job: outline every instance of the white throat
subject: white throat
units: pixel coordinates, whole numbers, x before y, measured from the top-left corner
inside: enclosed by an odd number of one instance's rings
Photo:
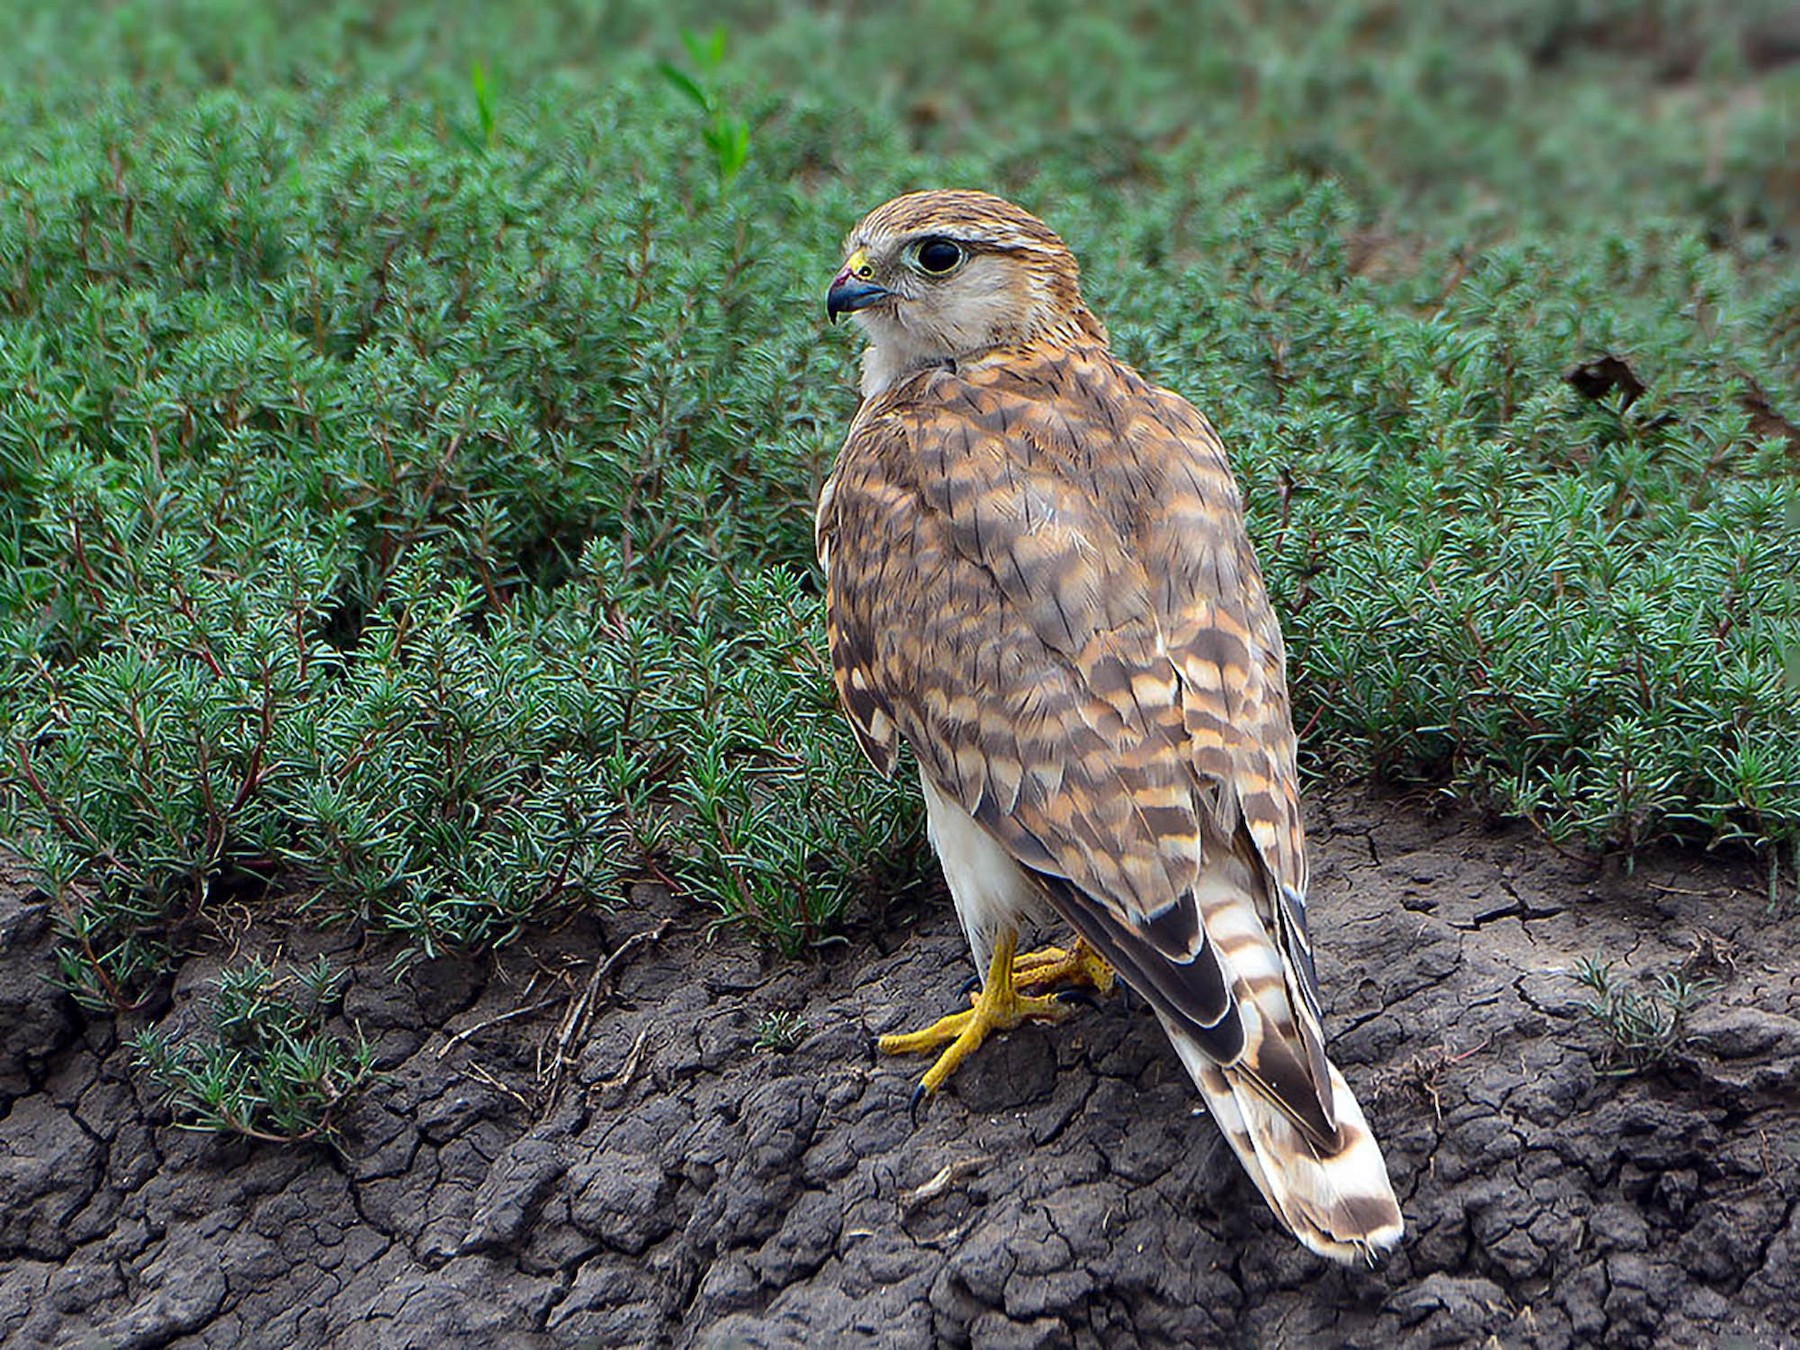
[[[905,331],[888,324],[878,338],[871,333],[872,340],[863,352],[860,391],[865,400],[876,396],[910,374],[946,360],[945,354],[934,345],[930,347],[906,341]]]

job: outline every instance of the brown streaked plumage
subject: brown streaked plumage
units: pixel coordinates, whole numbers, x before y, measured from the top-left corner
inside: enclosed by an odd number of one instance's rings
[[[818,511],[818,550],[827,570],[830,643],[839,691],[862,746],[889,773],[901,739],[914,749],[925,785],[933,837],[978,963],[985,971],[998,942],[1004,998],[1016,925],[1035,909],[1054,911],[1151,1003],[1240,1159],[1276,1213],[1310,1248],[1344,1260],[1396,1243],[1402,1225],[1379,1151],[1346,1084],[1325,1058],[1305,909],[1307,873],[1282,640],[1243,521],[1241,501],[1225,452],[1207,421],[1179,396],[1151,385],[1110,353],[1105,327],[1082,304],[1076,260],[1053,231],[1016,206],[979,192],[926,192],[899,198],[870,213],[851,234],[829,308],[854,313],[869,336],[861,406]]]

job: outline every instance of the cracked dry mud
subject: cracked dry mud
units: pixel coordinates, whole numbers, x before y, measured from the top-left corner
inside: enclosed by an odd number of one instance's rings
[[[766,959],[728,936],[704,945],[705,915],[658,892],[483,960],[426,962],[394,982],[383,942],[263,927],[238,935],[237,948],[329,953],[355,971],[344,1010],[376,1042],[388,1076],[358,1108],[344,1153],[225,1140],[174,1130],[127,1068],[131,1020],[83,1019],[47,985],[48,920],[15,889],[0,905],[0,1341],[9,1346],[505,1346],[1778,1345],[1800,1342],[1800,960],[1796,909],[1774,916],[1753,872],[1690,852],[1655,856],[1621,879],[1555,852],[1519,826],[1493,833],[1460,816],[1434,822],[1407,805],[1339,794],[1315,811],[1315,908],[1333,1048],[1383,1139],[1411,1229],[1402,1249],[1378,1271],[1330,1269],[1281,1235],[1217,1136],[1147,1011],[1120,1003],[992,1042],[914,1126],[906,1106],[921,1063],[874,1060],[869,1037],[952,1007],[970,967],[946,900],[892,914],[809,963]],[[1725,982],[1690,1019],[1688,1039],[1664,1068],[1632,1076],[1607,1073],[1606,1040],[1571,973],[1580,957],[1603,953],[1635,973],[1695,967]],[[554,1093],[539,1084],[571,1000],[594,987],[591,1021]],[[170,1016],[190,1018],[224,951],[182,969]],[[789,1053],[760,1047],[775,1013],[797,1014],[807,1028]],[[597,981],[595,961],[669,919],[660,941],[638,941]]]

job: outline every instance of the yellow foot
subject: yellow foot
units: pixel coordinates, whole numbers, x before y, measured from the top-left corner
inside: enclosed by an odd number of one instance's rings
[[[1104,994],[1112,989],[1114,978],[1111,968],[1080,940],[1069,953],[1053,947],[1015,959],[1017,933],[1003,932],[995,947],[984,988],[972,997],[972,1009],[947,1016],[925,1029],[911,1033],[881,1036],[876,1047],[883,1054],[910,1054],[946,1047],[920,1082],[919,1095],[932,1095],[992,1032],[1013,1029],[1026,1020],[1059,1021],[1072,1011],[1060,996],[1023,994],[1020,989],[1058,985],[1084,984]]]
[[[1115,971],[1084,939],[1078,937],[1069,950],[1053,946],[1017,956],[1012,965],[1014,982],[1019,988],[1038,989],[1050,986],[1090,989],[1103,997],[1112,994],[1116,981]]]

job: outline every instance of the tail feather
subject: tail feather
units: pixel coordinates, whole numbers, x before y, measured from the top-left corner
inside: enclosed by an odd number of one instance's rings
[[[1327,1064],[1338,1123],[1338,1147],[1327,1153],[1235,1070],[1218,1065],[1181,1029],[1164,1018],[1164,1028],[1240,1162],[1279,1219],[1309,1250],[1344,1263],[1370,1262],[1400,1242],[1403,1222],[1380,1149],[1354,1096],[1336,1067]]]

